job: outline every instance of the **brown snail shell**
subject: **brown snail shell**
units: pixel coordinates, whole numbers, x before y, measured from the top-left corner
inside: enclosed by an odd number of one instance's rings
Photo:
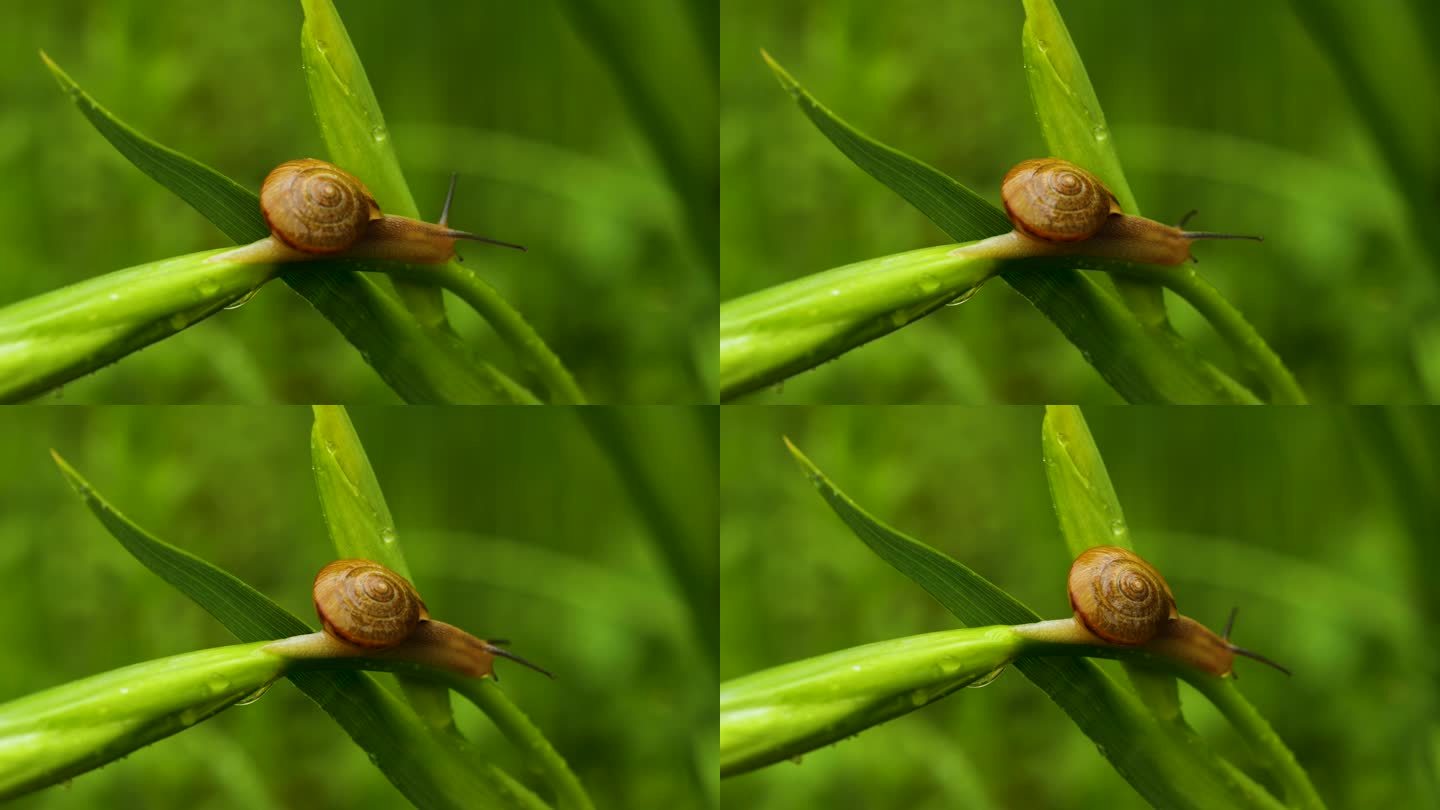
[[[347,559],[333,562],[321,569],[314,582],[313,595],[317,613],[327,633],[358,647],[377,649],[396,645],[410,637],[422,621],[430,618],[427,609],[410,582],[392,570],[368,560]]]
[[[331,254],[343,252],[356,243],[365,233],[369,222],[383,217],[379,207],[368,189],[358,178],[327,162],[310,158],[288,161],[277,166],[265,179],[260,194],[262,213],[274,236],[290,248],[310,254]]]
[[[1097,233],[1111,215],[1121,213],[1118,201],[1098,177],[1072,163],[1055,158],[1023,160],[1007,173],[1002,183],[1001,197],[1007,213],[1017,229],[1034,238],[1051,241],[1065,242],[1089,239]]]
[[[1087,549],[1072,564],[1068,581],[1069,598],[1076,617],[1090,632],[1110,643],[1122,645],[1140,645],[1153,639],[1178,618],[1175,600],[1168,585],[1157,569],[1131,551],[1116,547],[1103,546]]]

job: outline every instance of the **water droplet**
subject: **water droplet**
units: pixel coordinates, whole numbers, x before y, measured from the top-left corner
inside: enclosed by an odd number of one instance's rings
[[[169,322],[171,328],[178,332],[184,329],[190,324],[183,313],[178,313],[170,317]]]
[[[127,695],[130,693],[130,689],[127,687],[123,687],[119,690],[119,694],[123,695]]]
[[[177,719],[182,726],[191,726],[198,722],[201,718],[201,713],[199,709],[192,707],[184,710],[180,712]]]
[[[381,531],[380,539],[383,545],[391,545],[397,542],[398,536],[394,529],[388,527]]]
[[[229,681],[222,677],[215,677],[207,680],[206,684],[209,691],[212,695],[220,695],[227,691],[231,685]]]
[[[1092,127],[1092,137],[1098,142],[1103,142],[1108,140],[1109,134],[1107,129],[1101,125],[1096,125]]]
[[[987,686],[997,678],[1006,668],[1006,664],[1001,666],[966,685],[966,688],[981,688]]]
[[[201,296],[208,298],[212,297],[221,290],[218,282],[212,279],[207,279],[200,282],[197,289]]]
[[[243,706],[251,704],[257,701],[272,687],[274,682],[273,681],[262,686],[258,689],[245,696],[235,703],[236,706]]]
[[[383,143],[387,140],[388,136],[386,129],[382,126],[377,125],[371,129],[371,138],[377,143]]]
[[[803,760],[803,755],[795,755],[789,758],[789,760],[792,764],[798,765],[802,764]]]
[[[922,689],[916,689],[910,695],[910,701],[914,707],[919,707],[925,705],[929,700],[929,693]]]
[[[940,289],[941,283],[939,279],[928,275],[921,275],[917,280],[917,286],[921,293],[925,295],[932,294]]]
[[[1111,520],[1110,527],[1112,534],[1116,537],[1120,537],[1126,534],[1126,526],[1122,518],[1115,518]]]
[[[968,289],[963,292],[956,298],[946,304],[946,306],[951,307],[962,305],[974,297],[979,288],[977,285]]]
[[[120,295],[117,293],[109,293],[108,299],[113,302],[120,300]]]
[[[238,300],[224,307],[225,310],[237,310],[254,298],[259,292],[260,288],[258,287],[251,290]]]

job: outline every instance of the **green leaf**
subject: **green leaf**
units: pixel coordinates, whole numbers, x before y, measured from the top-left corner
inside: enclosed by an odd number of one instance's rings
[[[312,466],[323,515],[339,559],[372,559],[414,582],[400,545],[394,521],[364,449],[343,406],[315,405],[310,439]]]
[[[471,765],[474,753],[460,750],[454,740],[429,732],[407,708],[369,676],[360,672],[313,671],[290,673],[289,679],[334,718],[408,799],[421,808],[471,808],[491,802],[501,805],[494,786]],[[268,598],[230,574],[181,549],[154,538],[116,510],[57,454],[55,460],[64,476],[110,533],[141,563],[205,609],[244,642],[276,639],[311,632],[309,627]]]
[[[301,0],[305,18],[301,31],[302,64],[313,110],[331,162],[362,178],[382,209],[388,213],[420,219],[419,211],[399,165],[379,104],[358,55],[331,0]],[[428,326],[442,326],[447,323],[441,290],[392,276],[392,283],[408,307]]]
[[[818,749],[937,701],[964,687],[988,683],[1011,661],[1023,645],[1022,639],[1007,627],[978,627],[924,634],[863,645],[777,666],[725,682],[720,689],[720,776],[734,776]]]
[[[1071,557],[1076,557],[1089,547],[1105,545],[1133,549],[1123,512],[1101,456],[1078,406],[1046,406],[1042,429],[1042,453],[1053,506]]]
[[[953,244],[885,256],[810,275],[722,303],[720,311],[720,373],[722,401],[772,385],[901,328],[954,301],[967,299],[995,272],[996,261],[950,256]]]
[[[816,127],[858,166],[912,204],[955,240],[965,242],[1002,234],[1012,230],[1006,215],[972,190],[936,169],[900,151],[873,139],[851,126],[819,102],[767,53],[762,51],[763,57],[782,85]]]
[[[284,269],[280,277],[336,326],[396,393],[408,402],[534,402],[534,397],[490,366],[471,364],[458,344],[445,344],[424,332],[396,301],[371,280],[352,271],[380,269],[371,263],[332,259]],[[211,168],[143,136],[110,113],[87,94],[43,53],[47,67],[81,111],[100,133],[140,170],[170,189],[238,243],[252,242],[269,234],[260,212],[258,196]]]
[[[419,588],[405,560],[394,521],[364,449],[343,406],[318,406],[313,406],[314,419],[310,437],[312,468],[326,526],[339,559],[371,559],[400,574]],[[441,686],[402,674],[396,676],[412,707],[434,729],[451,729],[454,725],[448,690]]]
[[[1077,658],[1037,657],[1017,659],[1014,666],[1050,697],[1095,744],[1120,775],[1156,807],[1234,807],[1233,796],[1180,745],[1155,723],[1133,695],[1118,686],[1091,661]],[[868,514],[834,486],[815,465],[787,440],[788,448],[822,496],[857,537],[888,563],[920,585],[966,626],[1038,622],[1040,617],[1008,594],[949,556],[893,529]]]
[[[0,403],[29,399],[99,369],[145,347],[177,333],[213,315],[264,285],[276,273],[273,266],[206,260],[220,251],[210,251],[149,263],[99,276],[0,308]]]
[[[1111,190],[1126,213],[1141,214],[1125,177],[1102,109],[1079,54],[1052,0],[1024,0],[1026,19],[1022,33],[1022,54],[1032,100],[1050,155],[1071,161],[1095,173]],[[1114,282],[1125,300],[1147,325],[1160,326],[1168,323],[1161,289],[1153,283],[1135,277],[1116,277]]]
[[[198,651],[150,661],[80,679],[0,704],[0,802],[56,784],[125,756],[142,747],[193,726],[263,689],[282,674],[288,662],[262,650],[263,643]]]
[[[1191,348],[1169,330],[1144,328],[1110,293],[1072,268],[1075,262],[1039,259],[1010,262],[1001,276],[1053,322],[1081,352],[1083,356],[1120,395],[1130,402],[1236,403],[1256,401],[1254,395],[1199,359]],[[860,133],[820,104],[767,54],[765,58],[781,83],[819,130],[861,168],[911,203],[957,241],[969,241],[1010,231],[1009,222],[1001,211],[938,170]]]

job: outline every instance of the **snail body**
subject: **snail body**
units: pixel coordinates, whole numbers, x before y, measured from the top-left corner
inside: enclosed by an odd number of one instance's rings
[[[369,190],[360,179],[329,162],[308,158],[284,162],[271,171],[261,186],[261,211],[272,235],[253,243],[212,257],[208,260],[281,263],[340,257],[383,260],[419,264],[442,263],[454,258],[456,240],[478,241],[524,251],[524,247],[449,228],[447,221],[455,184],[453,175],[439,224],[409,218],[384,214]]]
[[[493,658],[505,657],[553,678],[553,674],[490,642],[478,638],[454,626],[430,618],[428,610],[409,580],[392,570],[369,560],[347,559],[329,563],[317,573],[311,593],[324,632],[284,639],[268,645],[271,652],[293,658],[373,657],[412,661],[459,672],[470,677],[494,677]]]
[[[1054,157],[1022,161],[1009,171],[1002,182],[1002,202],[1015,230],[956,249],[951,255],[1006,259],[1040,256],[1078,255],[1157,265],[1177,265],[1193,258],[1189,249],[1194,241],[1204,239],[1249,239],[1259,241],[1258,237],[1185,230],[1142,217],[1123,213],[1113,193],[1095,175],[1072,163]]]
[[[1085,550],[1073,562],[1067,581],[1074,618],[1016,627],[1020,634],[1035,641],[1096,646],[1137,648],[1161,657],[1173,659],[1220,677],[1231,676],[1236,654],[1260,661],[1289,674],[1288,670],[1261,656],[1229,643],[1229,628],[1223,637],[1196,621],[1178,613],[1173,593],[1157,569],[1131,550],[1102,545]]]

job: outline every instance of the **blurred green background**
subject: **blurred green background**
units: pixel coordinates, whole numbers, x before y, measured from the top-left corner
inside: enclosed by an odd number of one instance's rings
[[[450,171],[461,173],[452,221],[459,227],[529,246],[527,255],[476,246],[463,249],[468,266],[502,291],[564,360],[592,400],[602,402],[696,402],[712,400],[716,319],[714,234],[715,84],[713,54],[714,26],[703,27],[705,0],[642,0],[620,27],[596,25],[616,15],[588,0],[555,3],[422,3],[399,10],[388,4],[336,0],[386,117],[401,162],[424,217],[437,217]],[[116,269],[228,244],[222,234],[180,200],[134,168],[87,123],[41,65],[42,48],[102,104],[139,130],[256,189],[270,168],[288,158],[324,155],[300,69],[300,2],[194,4],[183,0],[62,1],[8,5],[0,36],[0,220],[0,306]],[[226,312],[62,390],[65,402],[298,401],[394,402],[395,396],[323,317],[281,284],[272,284],[240,311]],[[597,53],[608,32],[625,38],[612,46],[643,62],[639,108]],[[449,309],[461,332],[504,368],[513,368],[506,348],[465,306],[451,298]],[[672,183],[633,112],[639,109],[668,134],[667,159],[677,167]],[[688,224],[696,210],[710,226],[703,234]]]
[[[1057,1],[1108,118],[1121,161],[1144,214],[1171,223],[1193,208],[1199,229],[1264,234],[1265,244],[1210,244],[1197,248],[1200,272],[1240,309],[1292,369],[1314,402],[1440,401],[1440,311],[1435,294],[1440,262],[1426,245],[1440,208],[1440,66],[1432,44],[1440,35],[1440,6],[1419,0],[1358,4],[1327,0],[1263,3],[1223,0],[1198,4]],[[799,111],[759,58],[765,48],[823,103],[859,129],[952,175],[997,204],[1000,179],[1011,164],[1046,152],[1021,65],[1022,3],[1018,0],[768,2],[729,0],[721,21],[721,300],[837,266],[950,240],[921,214],[848,161]],[[754,397],[751,402],[1116,402],[1118,398],[1051,324],[1008,286],[997,281],[968,301]],[[1173,297],[1170,308],[1178,328],[1215,363],[1249,381],[1208,326]]]
[[[1429,635],[1440,616],[1436,536],[1440,536],[1440,418],[1431,410],[1093,407],[1085,413],[1124,508],[1137,549],[1166,575],[1183,613],[1220,629],[1232,605],[1240,608],[1234,641],[1292,667],[1293,679],[1242,659],[1240,688],[1290,746],[1331,808],[1432,807],[1439,805],[1440,721],[1436,712],[1436,657]],[[780,438],[787,435],[845,492],[881,520],[957,558],[1049,619],[1070,615],[1064,584],[1070,560],[1051,508],[1041,457],[1039,408],[832,408],[726,408],[721,415],[721,679],[863,643],[951,628],[958,622],[921,589],[869,551],[833,514],[785,451]],[[1007,672],[982,690],[963,690],[939,703],[802,758],[722,782],[722,806],[729,808],[866,807],[947,808],[1139,808],[1147,806],[1060,709],[1018,673]],[[1184,687],[1187,718],[1224,755],[1255,772],[1243,742],[1208,704]]]
[[[701,648],[679,589],[613,465],[570,409],[372,408],[350,412],[392,510],[416,584],[434,615],[483,636],[511,638],[514,651],[558,673],[554,682],[514,666],[502,669],[502,687],[565,756],[599,807],[706,807],[715,782],[714,650]],[[315,626],[309,587],[315,572],[333,557],[311,478],[308,408],[54,408],[0,410],[0,441],[8,462],[0,471],[0,605],[7,651],[0,658],[0,701],[141,661],[235,642],[220,624],[129,556],[69,490],[47,453],[54,447],[122,511],[157,535],[232,572]],[[382,809],[409,806],[343,731],[301,692],[282,681],[259,700],[58,786],[14,802],[15,809],[128,807],[185,808],[337,807]],[[714,564],[715,463],[694,447],[713,448],[716,415],[711,408],[646,410],[641,448],[668,469],[668,489],[690,517],[708,527],[693,552]],[[521,759],[477,710],[456,699],[459,726],[513,775],[530,781]]]

